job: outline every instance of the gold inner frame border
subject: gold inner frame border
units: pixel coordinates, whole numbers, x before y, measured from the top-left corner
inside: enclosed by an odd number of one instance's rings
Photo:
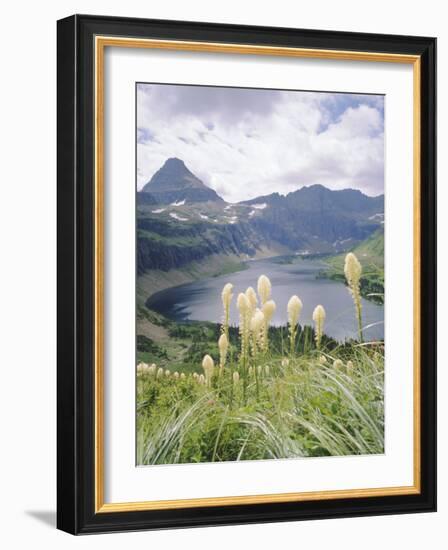
[[[421,219],[421,131],[420,127],[421,113],[421,56],[389,53],[315,49],[206,42],[129,38],[110,36],[96,36],[94,42],[95,74],[95,121],[95,172],[94,176],[95,212],[95,266],[94,289],[95,299],[94,394],[95,403],[94,440],[95,464],[94,469],[95,485],[94,508],[96,513],[122,512],[270,503],[294,502],[419,494],[421,490],[421,428],[420,417],[421,397],[420,374],[421,366],[420,295],[421,251],[420,245]],[[413,267],[414,329],[413,372],[413,463],[413,485],[407,486],[253,495],[149,501],[110,503],[104,503],[104,55],[106,47],[137,48],[215,53],[295,57],[334,60],[399,63],[413,64],[413,190],[414,206],[413,219],[414,263]]]

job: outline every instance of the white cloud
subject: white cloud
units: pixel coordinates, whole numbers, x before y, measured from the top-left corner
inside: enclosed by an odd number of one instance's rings
[[[138,96],[138,159],[137,184],[140,189],[170,156],[180,157],[193,172],[228,201],[235,202],[276,191],[286,193],[302,186],[319,183],[334,189],[353,187],[372,195],[383,193],[384,150],[382,97],[308,92],[286,92],[186,86],[140,85]]]

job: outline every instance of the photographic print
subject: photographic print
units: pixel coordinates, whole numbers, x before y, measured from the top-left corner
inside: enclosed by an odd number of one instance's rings
[[[384,453],[384,96],[378,95],[138,83],[136,87],[137,207],[137,318],[136,322],[137,428],[137,465],[142,465],[378,454]]]

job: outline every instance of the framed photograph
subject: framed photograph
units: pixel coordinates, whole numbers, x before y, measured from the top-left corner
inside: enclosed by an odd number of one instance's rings
[[[73,15],[58,22],[58,527],[72,534],[433,511],[436,506],[436,399],[435,68],[436,40],[432,38]]]

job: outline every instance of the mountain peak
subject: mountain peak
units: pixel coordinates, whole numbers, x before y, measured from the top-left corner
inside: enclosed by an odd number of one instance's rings
[[[159,170],[155,173],[153,177],[150,181],[154,180],[155,176],[160,173],[167,175],[176,176],[188,174],[195,178],[195,177],[186,165],[184,161],[176,157],[169,157],[164,163]]]
[[[184,161],[176,157],[171,157],[167,159],[162,167],[163,168],[169,168],[173,167],[184,168],[188,170],[186,166]]]
[[[206,186],[202,181],[189,170],[184,161],[176,157],[171,157],[166,160],[162,166],[152,177],[147,184],[143,187],[142,191],[151,193],[161,203],[169,203],[181,200],[186,200],[190,202],[223,201],[215,191]]]

